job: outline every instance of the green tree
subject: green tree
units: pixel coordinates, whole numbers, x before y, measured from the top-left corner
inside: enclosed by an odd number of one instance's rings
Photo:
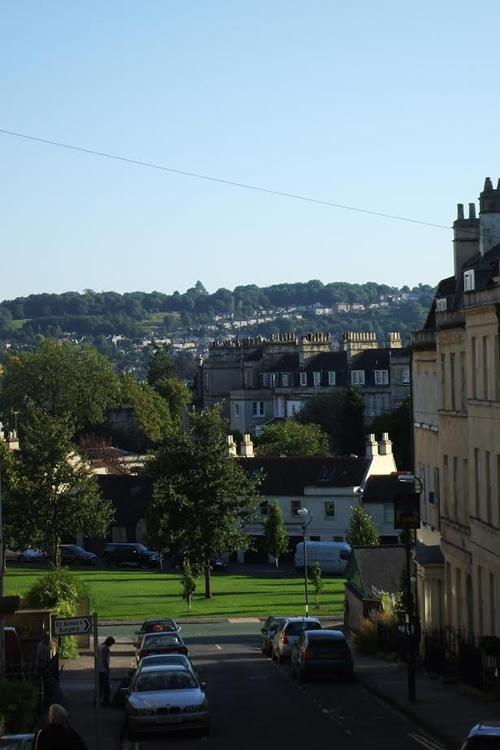
[[[296,416],[296,420],[303,424],[316,424],[320,426],[324,433],[328,436],[333,454],[340,454],[342,451],[342,437],[345,399],[345,392],[342,388],[329,393],[319,394],[308,399],[301,410]]]
[[[351,386],[346,391],[342,417],[341,454],[346,456],[351,454],[362,456],[365,454],[364,404],[361,392],[358,387]]]
[[[381,415],[374,419],[370,428],[370,432],[374,432],[377,436],[384,432],[388,432],[393,444],[393,451],[397,467],[401,470],[407,470],[412,468],[412,451],[411,447],[412,437],[412,427],[409,397],[402,405],[389,414]]]
[[[18,421],[21,435],[32,406],[54,419],[62,419],[71,429],[71,435],[83,428],[104,422],[106,408],[114,402],[118,393],[118,379],[109,362],[89,346],[78,346],[69,342],[59,342],[52,339],[44,339],[34,352],[20,352],[8,358],[2,382],[2,398],[5,415],[16,409],[19,413]]]
[[[213,554],[223,552],[232,553],[249,545],[250,540],[243,527],[257,516],[260,500],[257,490],[258,481],[249,479],[236,459],[229,457],[227,447],[227,426],[221,415],[221,408],[217,407],[191,413],[186,432],[177,426],[173,428],[153,456],[148,469],[163,477],[156,482],[148,519],[151,542],[158,549],[165,551],[174,546],[188,551],[190,561],[202,561],[205,578],[205,597],[211,598],[210,558]]]
[[[176,367],[172,355],[172,351],[169,345],[164,344],[163,346],[156,346],[154,347],[148,363],[148,374],[147,379],[150,386],[155,387],[158,382],[167,379],[178,377]]]
[[[263,427],[259,436],[256,451],[259,456],[299,456],[328,455],[330,451],[328,437],[317,424],[303,424],[291,419],[287,419]]]
[[[267,509],[267,515],[263,523],[263,528],[267,551],[271,555],[275,558],[275,563],[277,569],[279,565],[279,559],[289,550],[290,542],[285,529],[283,513],[278,500],[269,503]]]
[[[192,399],[192,395],[190,389],[180,380],[176,365],[171,355],[171,350],[169,346],[166,345],[156,348],[149,361],[148,368],[148,383],[165,401],[169,406],[171,418],[175,420],[180,420],[182,413],[190,403]]]
[[[197,578],[194,574],[188,559],[185,559],[183,565],[183,571],[181,579],[181,591],[182,597],[187,603],[189,612],[192,612],[192,598],[197,586]]]
[[[130,374],[126,373],[120,376],[120,390],[119,403],[123,406],[133,406],[137,428],[153,443],[159,443],[165,436],[172,422],[169,405],[161,395],[152,387],[146,383],[139,384]]]
[[[322,590],[324,586],[324,582],[322,578],[322,573],[321,566],[319,562],[315,561],[308,568],[308,577],[311,582],[313,586],[315,599],[315,605],[318,609],[320,605],[320,595]]]
[[[348,530],[346,536],[346,541],[352,546],[378,546],[380,542],[378,529],[372,517],[367,514],[365,508],[361,505],[353,506]]]
[[[4,533],[7,544],[16,548],[32,547],[47,549],[55,566],[60,564],[59,544],[65,539],[74,537],[79,533],[88,536],[105,536],[113,517],[113,511],[110,503],[101,498],[96,479],[89,467],[77,454],[70,440],[72,428],[68,423],[53,418],[40,411],[31,410],[29,421],[26,425],[20,451],[5,461],[5,490],[3,499],[4,517]]]

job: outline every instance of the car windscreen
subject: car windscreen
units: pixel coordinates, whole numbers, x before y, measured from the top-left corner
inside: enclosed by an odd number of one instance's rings
[[[347,650],[347,643],[343,639],[325,638],[314,638],[309,641],[308,648],[313,651],[329,651],[342,652]]]
[[[143,626],[142,633],[169,632],[176,631],[177,629],[172,621],[161,621],[163,622],[148,623]]]
[[[144,639],[143,646],[147,648],[169,645],[180,645],[180,639],[175,635],[165,633],[157,635],[155,634],[146,635]]]
[[[178,671],[169,670],[154,672],[153,671],[140,674],[134,687],[135,692],[140,692],[170,690],[180,690],[197,688],[198,684],[194,676],[187,670],[183,669]]]
[[[304,622],[299,622],[289,623],[286,629],[287,635],[292,636],[297,636],[306,630],[316,630],[321,629],[320,623],[312,622]]]

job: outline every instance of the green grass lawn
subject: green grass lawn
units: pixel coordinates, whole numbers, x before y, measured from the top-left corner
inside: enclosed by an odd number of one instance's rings
[[[299,615],[304,614],[304,580],[301,576],[277,573],[271,566],[261,574],[243,573],[237,575],[226,573],[216,573],[212,578],[212,599],[207,600],[204,596],[204,580],[200,579],[193,600],[193,610],[190,616],[180,594],[180,575],[132,569],[77,569],[71,571],[88,583],[94,595],[99,619],[139,620],[157,616],[186,617],[263,617],[273,613]],[[315,607],[313,587],[309,586],[309,605],[310,615],[330,616],[343,616],[344,580],[337,578],[325,578],[319,609]],[[5,595],[17,594],[22,596],[32,584],[47,569],[13,565],[6,572],[4,580]]]

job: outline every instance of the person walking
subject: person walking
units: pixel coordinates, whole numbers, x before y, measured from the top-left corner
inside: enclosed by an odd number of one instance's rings
[[[76,731],[69,727],[68,722],[68,714],[64,707],[58,704],[53,704],[49,707],[48,716],[48,725],[37,733],[35,740],[34,750],[87,750],[86,745]]]
[[[110,695],[110,659],[111,655],[110,648],[115,642],[115,640],[112,636],[108,636],[105,640],[98,648],[98,661],[99,683],[99,695],[102,705],[107,706],[109,705]]]

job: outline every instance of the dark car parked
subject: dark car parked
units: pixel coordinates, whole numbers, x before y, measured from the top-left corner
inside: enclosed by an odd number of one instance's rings
[[[160,565],[160,557],[159,553],[147,549],[143,544],[137,543],[107,543],[104,548],[102,556],[109,566],[131,565],[135,565],[139,567],[156,567]]]
[[[272,640],[278,628],[287,616],[269,616],[265,621],[261,630],[261,650],[264,655],[271,656],[272,650]]]
[[[351,680],[353,676],[353,664],[351,651],[343,633],[337,630],[321,629],[323,630],[307,630],[302,633],[292,648],[291,659],[291,675],[301,681],[314,676],[334,676]]]
[[[93,553],[88,551],[77,545],[69,544],[60,545],[61,563],[64,565],[78,564],[87,565],[96,565],[98,561],[98,557]]]
[[[490,721],[483,721],[475,725],[470,731],[467,738],[461,748],[461,750],[500,750],[500,721],[497,719]]]

